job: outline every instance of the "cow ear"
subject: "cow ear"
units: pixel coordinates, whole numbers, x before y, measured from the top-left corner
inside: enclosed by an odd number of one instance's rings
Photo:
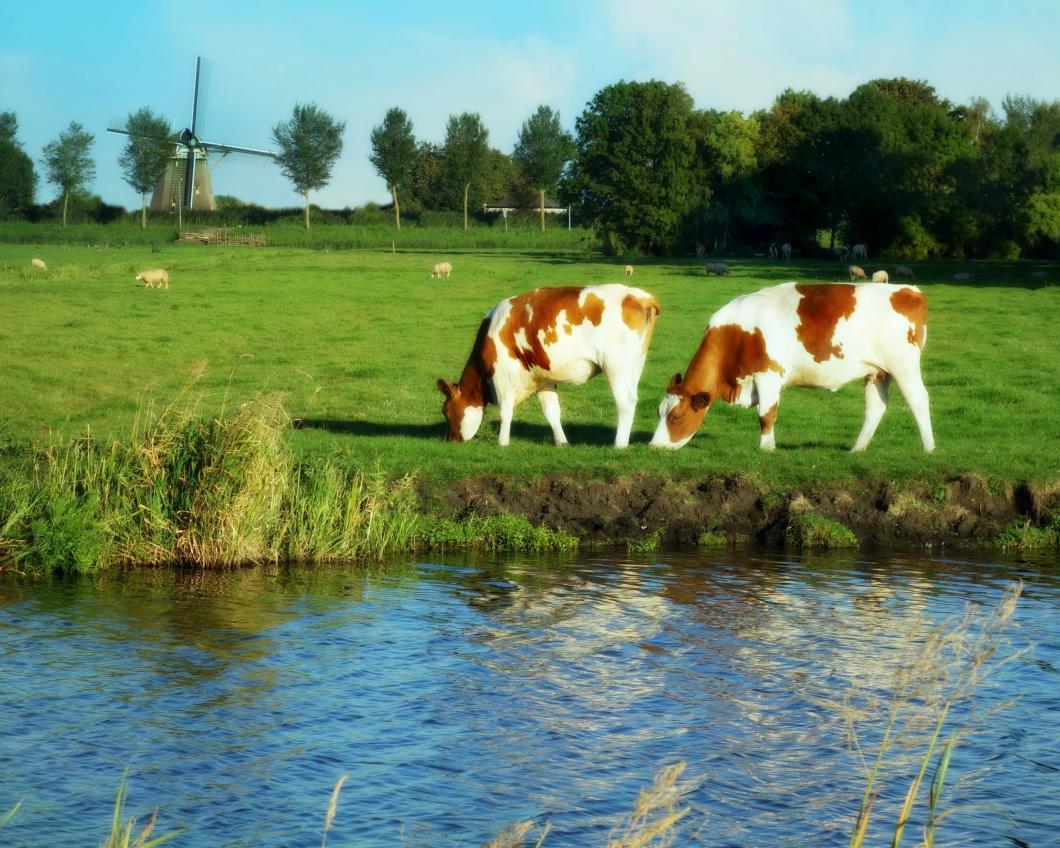
[[[690,397],[690,404],[692,409],[696,411],[707,408],[710,403],[710,395],[706,392],[701,392],[695,394]]]
[[[458,386],[449,383],[443,379],[439,378],[436,384],[440,392],[442,392],[446,397],[451,399],[453,395],[459,392]]]
[[[675,373],[669,385],[668,390],[670,393],[674,393],[680,387],[682,380],[682,376],[679,372]]]

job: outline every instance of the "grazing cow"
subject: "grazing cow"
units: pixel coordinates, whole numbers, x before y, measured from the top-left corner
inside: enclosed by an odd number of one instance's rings
[[[777,246],[775,242],[770,242],[767,249],[767,254],[770,259],[776,259],[778,255]]]
[[[842,261],[847,261],[850,257],[851,253],[851,249],[849,245],[844,245],[841,246],[839,253],[839,259]]]
[[[711,403],[718,399],[741,406],[757,405],[761,430],[760,447],[766,451],[775,449],[774,427],[782,388],[791,385],[837,390],[853,380],[865,380],[865,421],[852,450],[866,449],[887,406],[889,384],[893,376],[915,417],[925,452],[934,450],[928,395],[920,374],[920,358],[926,339],[927,300],[918,288],[910,285],[870,284],[807,285],[791,282],[736,298],[712,316],[705,335],[683,378],[675,374],[659,407],[660,420],[651,445],[676,449],[687,443],[700,426]]]
[[[792,248],[790,243],[785,243],[781,245],[781,255],[782,259],[787,260],[791,259],[792,252]]]
[[[482,321],[472,350],[458,384],[439,379],[436,384],[445,397],[443,412],[448,424],[447,441],[469,441],[478,431],[486,404],[494,401],[500,409],[500,446],[508,445],[514,408],[536,391],[557,445],[568,444],[560,422],[560,407],[556,386],[561,383],[582,384],[602,370],[607,377],[619,413],[614,447],[627,447],[637,402],[637,391],[655,321],[661,310],[657,298],[643,290],[618,284],[583,287],[541,288],[503,300]]]
[[[854,244],[851,250],[851,257],[855,259],[859,258],[865,260],[867,259],[867,247],[864,243]]]

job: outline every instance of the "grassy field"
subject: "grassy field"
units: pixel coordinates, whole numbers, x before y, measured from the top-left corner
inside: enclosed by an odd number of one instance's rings
[[[844,274],[845,263],[734,261],[730,278],[707,277],[695,260],[637,260],[633,282],[657,294],[663,306],[640,391],[641,397],[630,450],[613,451],[614,406],[604,379],[559,390],[571,448],[556,450],[536,399],[518,408],[509,449],[496,446],[497,410],[490,407],[480,437],[468,445],[445,444],[436,378],[457,379],[483,314],[503,297],[535,286],[620,281],[625,261],[559,251],[334,251],[275,248],[255,249],[165,245],[157,255],[147,246],[101,248],[2,244],[0,256],[0,446],[45,442],[58,433],[104,436],[130,430],[139,409],[192,393],[209,414],[257,396],[281,393],[288,413],[303,422],[289,437],[298,457],[327,457],[345,466],[395,477],[411,472],[428,479],[453,479],[483,473],[529,476],[560,474],[607,478],[638,473],[691,477],[744,473],[776,485],[870,477],[887,480],[929,479],[966,471],[1006,480],[1055,478],[1060,472],[1060,341],[1054,324],[1060,311],[1060,266],[1025,263],[925,263],[915,266],[917,282],[927,293],[931,311],[924,365],[938,448],[932,456],[923,454],[912,418],[898,391],[869,451],[856,456],[849,453],[862,419],[862,389],[855,384],[835,394],[791,388],[781,398],[775,454],[759,452],[756,412],[718,404],[689,446],[675,453],[650,450],[646,443],[656,424],[656,407],[671,374],[685,369],[711,313],[736,295],[786,280],[835,281]],[[136,271],[159,264],[171,272],[170,290],[146,290],[133,283]],[[451,279],[429,280],[428,269],[443,258],[455,268]],[[29,270],[33,255],[47,260],[48,274]],[[952,283],[958,270],[975,273],[970,282]]]

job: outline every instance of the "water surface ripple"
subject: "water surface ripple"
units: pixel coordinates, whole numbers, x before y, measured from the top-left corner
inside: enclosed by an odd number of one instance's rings
[[[955,719],[979,727],[957,747],[943,804],[954,812],[941,825],[944,844],[1042,846],[1060,844],[1060,586],[1055,565],[984,563],[907,557],[802,559],[732,551],[716,554],[663,556],[656,562],[616,561],[615,556],[556,561],[454,559],[380,569],[258,569],[224,574],[141,572],[98,580],[5,578],[0,585],[0,815],[22,797],[21,811],[0,833],[3,845],[85,846],[99,843],[106,832],[118,779],[129,768],[129,812],[144,816],[158,806],[160,831],[184,830],[174,845],[263,847],[318,844],[331,786],[348,771],[329,845],[476,846],[519,819],[553,820],[546,846],[600,846],[660,766],[683,759],[698,782],[679,844],[721,846],[845,846],[864,784],[861,760],[838,705],[845,693],[884,694],[914,635],[963,613],[968,603],[993,607],[1012,578],[1027,580],[1005,650],[1034,649],[1006,666]],[[876,805],[873,842],[880,844],[908,783],[909,767],[899,755]],[[858,741],[868,757],[883,727],[877,718],[856,724]],[[909,844],[920,839],[920,819],[910,824]],[[988,710],[1015,696],[1017,700],[995,716]]]

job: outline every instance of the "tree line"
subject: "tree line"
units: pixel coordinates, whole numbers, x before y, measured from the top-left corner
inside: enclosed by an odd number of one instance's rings
[[[872,251],[911,258],[1057,256],[1060,249],[1060,103],[1009,95],[996,113],[984,99],[953,105],[925,82],[898,78],[866,82],[844,98],[823,98],[807,91],[784,90],[769,108],[749,114],[697,109],[682,83],[618,82],[600,90],[576,119],[573,136],[562,129],[558,112],[543,104],[523,124],[510,154],[493,148],[480,114],[451,115],[442,144],[419,140],[405,111],[392,107],[372,130],[370,161],[387,186],[396,229],[403,215],[432,210],[462,210],[465,229],[469,211],[486,201],[507,200],[538,211],[544,229],[546,194],[570,205],[578,222],[595,228],[607,252],[685,253],[699,246],[715,252],[760,251],[770,242],[789,242],[804,256],[838,249],[842,244],[867,243]],[[344,125],[315,104],[296,104],[289,118],[272,128],[280,168],[305,201],[305,225],[310,227],[310,193],[326,186],[343,147]],[[32,203],[37,180],[34,165],[17,141],[15,115],[0,113],[0,216],[20,216]],[[43,151],[46,178],[58,187],[64,205],[92,179],[91,136],[75,122]],[[151,146],[131,136],[120,160],[126,180],[142,197],[145,224],[147,196],[172,153],[172,143]],[[172,129],[145,108],[128,117],[142,139],[168,137]]]

